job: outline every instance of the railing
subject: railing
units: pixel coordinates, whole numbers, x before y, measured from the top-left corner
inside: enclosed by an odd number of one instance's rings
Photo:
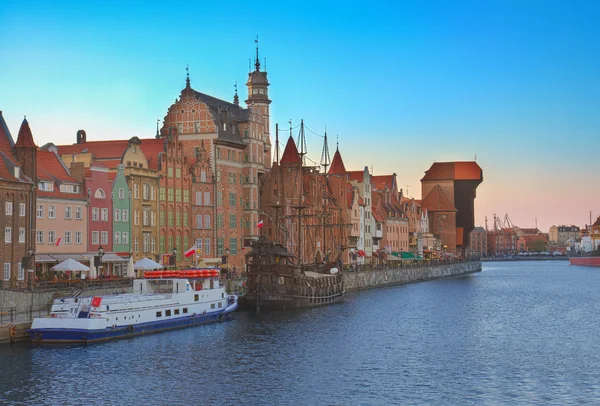
[[[427,267],[461,263],[474,262],[478,259],[466,259],[462,260],[454,259],[438,259],[434,260],[423,260],[419,261],[411,260],[401,260],[386,264],[370,264],[356,265],[348,264],[344,265],[344,272],[369,272],[390,269],[395,269]]]
[[[89,289],[107,289],[128,287],[132,287],[132,278],[112,277],[114,278],[79,280],[81,279],[46,281],[41,281],[30,283],[29,285],[23,284],[12,287],[10,287],[8,283],[0,284],[0,289],[27,292],[44,292],[60,290],[69,290],[74,291],[78,288]]]
[[[11,322],[15,320],[16,316],[16,307],[9,307],[5,308],[0,308],[0,325],[4,323]]]
[[[52,304],[39,304],[41,305],[36,305],[32,306],[32,305],[27,306],[26,315],[28,319],[32,320],[37,317],[45,317],[49,315],[52,307]]]

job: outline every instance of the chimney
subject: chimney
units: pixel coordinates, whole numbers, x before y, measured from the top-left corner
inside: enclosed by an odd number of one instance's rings
[[[70,168],[71,174],[71,176],[80,182],[84,183],[84,162],[71,162]]]
[[[86,134],[85,130],[80,130],[78,131],[77,132],[77,138],[76,136],[77,144],[87,143],[86,142]]]

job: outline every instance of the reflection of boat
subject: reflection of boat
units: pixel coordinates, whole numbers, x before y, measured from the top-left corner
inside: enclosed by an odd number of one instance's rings
[[[343,300],[344,288],[342,270],[336,262],[326,262],[298,265],[293,262],[294,257],[283,245],[269,241],[262,237],[252,244],[252,251],[246,254],[247,266],[247,287],[244,299],[247,305],[257,310],[266,309],[280,309],[323,305],[337,302]]]
[[[146,278],[133,280],[133,293],[127,294],[90,297],[72,297],[55,299],[51,310],[50,317],[34,319],[29,334],[33,342],[94,342],[146,334],[224,320],[228,314],[237,308],[237,296],[226,294],[224,287],[219,286],[218,270],[187,270],[185,271],[157,271],[144,273]]]

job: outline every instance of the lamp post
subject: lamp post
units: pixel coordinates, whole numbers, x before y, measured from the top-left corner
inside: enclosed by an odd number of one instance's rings
[[[229,270],[228,264],[229,248],[226,248],[224,252],[224,254],[221,259],[221,269],[226,271],[226,276],[227,278],[228,268]]]
[[[104,249],[102,245],[100,245],[98,249],[98,257],[99,259],[98,264],[98,268],[102,268],[101,271],[103,271],[102,258],[104,255]]]
[[[177,258],[178,250],[179,249],[175,248],[173,250],[173,255],[174,261],[173,259],[174,265],[175,270],[177,267]]]
[[[34,249],[30,247],[30,248],[27,249],[28,265],[28,271],[27,269],[28,277],[28,285],[30,289],[30,291],[33,285],[33,280],[32,280],[35,276],[35,263],[34,259],[35,253]]]

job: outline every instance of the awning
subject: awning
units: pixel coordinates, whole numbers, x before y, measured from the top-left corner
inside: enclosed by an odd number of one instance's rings
[[[414,255],[412,252],[401,252],[401,255],[402,259],[414,259],[415,256]]]
[[[365,257],[366,255],[365,251],[363,250],[358,250],[358,256],[361,257]]]
[[[38,263],[54,263],[58,262],[57,260],[52,257],[48,255],[40,254],[36,254],[35,257],[35,262]]]
[[[113,253],[107,253],[102,256],[102,262],[106,263],[119,262],[127,262],[130,260],[127,258],[123,258]]]
[[[72,259],[76,261],[80,261],[89,262],[89,260],[84,256],[80,254],[51,254],[51,258],[52,257],[58,262],[62,262],[67,260],[68,259]]]
[[[387,260],[390,261],[398,261],[402,260],[400,258],[390,254],[387,255]]]

